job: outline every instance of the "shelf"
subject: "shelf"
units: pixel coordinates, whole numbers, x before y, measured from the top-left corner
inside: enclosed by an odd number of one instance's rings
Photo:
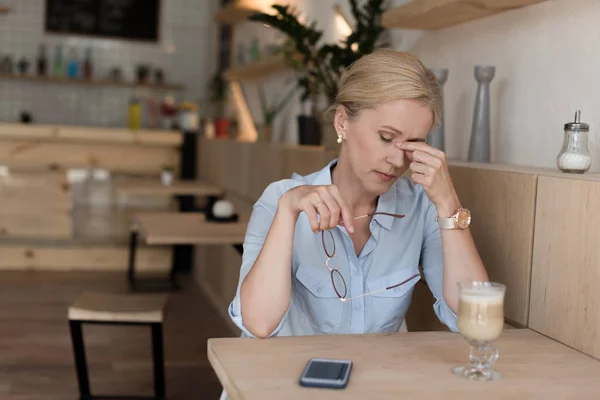
[[[262,78],[271,74],[290,68],[282,54],[278,54],[249,64],[230,68],[224,73],[225,78],[230,81],[241,80],[250,80]]]
[[[258,6],[254,5],[250,2],[246,1],[234,1],[226,6],[222,8],[216,13],[214,17],[214,21],[225,24],[235,24],[245,20],[251,15],[262,10]]]
[[[136,88],[144,88],[160,90],[176,90],[178,91],[183,90],[183,86],[176,84],[139,84],[132,82],[123,82],[108,80],[94,80],[74,79],[47,77],[43,77],[31,75],[12,75],[0,74],[0,80],[9,80],[22,81],[37,82],[59,84],[84,85],[93,86],[110,86]]]
[[[541,2],[546,0],[416,0],[407,4],[387,10],[382,17],[382,25],[387,28],[398,28],[432,30],[442,29],[470,21]]]

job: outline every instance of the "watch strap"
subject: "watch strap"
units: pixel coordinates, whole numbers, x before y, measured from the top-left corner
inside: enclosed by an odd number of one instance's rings
[[[441,230],[442,229],[456,229],[457,227],[455,220],[453,216],[449,217],[437,217],[437,222]]]

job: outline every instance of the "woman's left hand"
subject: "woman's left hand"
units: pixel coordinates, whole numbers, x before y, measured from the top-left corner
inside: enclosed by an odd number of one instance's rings
[[[460,206],[460,204],[449,173],[444,152],[423,142],[403,142],[397,144],[397,147],[405,152],[407,157],[411,162],[409,166],[412,172],[411,178],[416,184],[421,184],[430,200],[436,207],[440,216],[451,216]]]

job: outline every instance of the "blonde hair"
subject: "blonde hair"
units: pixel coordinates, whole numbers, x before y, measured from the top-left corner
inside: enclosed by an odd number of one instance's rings
[[[344,106],[350,119],[356,118],[361,110],[374,107],[392,100],[405,99],[413,99],[430,108],[433,115],[433,127],[439,123],[442,111],[442,100],[441,89],[433,73],[416,57],[409,53],[388,49],[379,49],[355,61],[343,75],[339,84],[339,89],[335,101],[327,110],[327,115],[332,117],[339,106]]]

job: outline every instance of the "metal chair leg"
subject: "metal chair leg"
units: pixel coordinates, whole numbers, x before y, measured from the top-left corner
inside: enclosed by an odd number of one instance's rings
[[[80,393],[80,399],[83,400],[90,398],[90,391],[87,366],[82,330],[82,325],[81,321],[71,320],[69,322],[74,354],[75,363],[79,389]]]

